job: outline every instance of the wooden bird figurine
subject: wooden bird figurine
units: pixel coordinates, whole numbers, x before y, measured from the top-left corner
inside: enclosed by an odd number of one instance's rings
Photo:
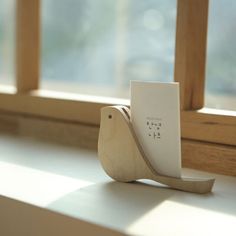
[[[141,179],[150,179],[169,186],[174,189],[196,193],[207,193],[211,191],[214,183],[214,179],[179,178],[175,178],[158,174],[153,168],[148,160],[139,143],[132,126],[130,119],[130,112],[128,108],[124,106],[108,106],[101,109],[101,120],[98,145],[98,155],[103,168],[108,175],[116,181],[125,182],[130,182]]]

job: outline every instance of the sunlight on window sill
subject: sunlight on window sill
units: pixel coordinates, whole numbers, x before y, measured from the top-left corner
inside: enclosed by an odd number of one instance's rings
[[[38,206],[45,207],[50,204],[57,200],[74,191],[90,185],[95,184],[94,183],[87,181],[73,178],[48,172],[5,162],[0,162],[0,192],[4,192],[6,196],[30,203]]]

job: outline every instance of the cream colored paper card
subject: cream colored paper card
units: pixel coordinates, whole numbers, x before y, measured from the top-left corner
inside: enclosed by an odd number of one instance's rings
[[[179,84],[177,83],[142,82],[136,81],[131,81],[131,121],[139,141],[146,155],[154,169],[160,174],[177,178],[181,177],[181,158],[180,135],[180,117],[179,94]]]

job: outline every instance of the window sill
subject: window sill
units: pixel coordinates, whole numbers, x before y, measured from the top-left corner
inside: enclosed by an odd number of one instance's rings
[[[33,139],[0,134],[0,141],[1,154],[0,161],[0,204],[1,208],[0,215],[0,235],[77,235],[83,231],[83,235],[120,235],[124,234],[173,235],[195,235],[224,234],[226,228],[228,233],[233,232],[236,220],[235,196],[236,192],[235,188],[236,178],[220,175],[210,174],[217,179],[212,194],[198,195],[172,190],[162,187],[155,187],[155,182],[150,185],[140,184],[125,184],[112,181],[102,170],[96,156],[96,152],[83,149],[48,143]],[[185,175],[206,175],[206,173],[187,169],[183,169]]]

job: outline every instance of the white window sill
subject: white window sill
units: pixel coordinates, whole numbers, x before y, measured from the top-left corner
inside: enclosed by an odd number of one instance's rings
[[[46,143],[27,138],[7,136],[0,134],[0,141],[0,235],[77,235],[100,235],[120,235],[124,234],[145,235],[226,235],[235,235],[236,213],[235,197],[236,193],[236,178],[213,174],[211,175],[217,179],[212,194],[202,195],[192,194],[168,189],[155,183],[151,185],[141,184],[126,184],[113,181],[104,173],[94,152],[73,147],[69,147]],[[206,173],[185,169],[183,171],[185,175],[205,175]]]

